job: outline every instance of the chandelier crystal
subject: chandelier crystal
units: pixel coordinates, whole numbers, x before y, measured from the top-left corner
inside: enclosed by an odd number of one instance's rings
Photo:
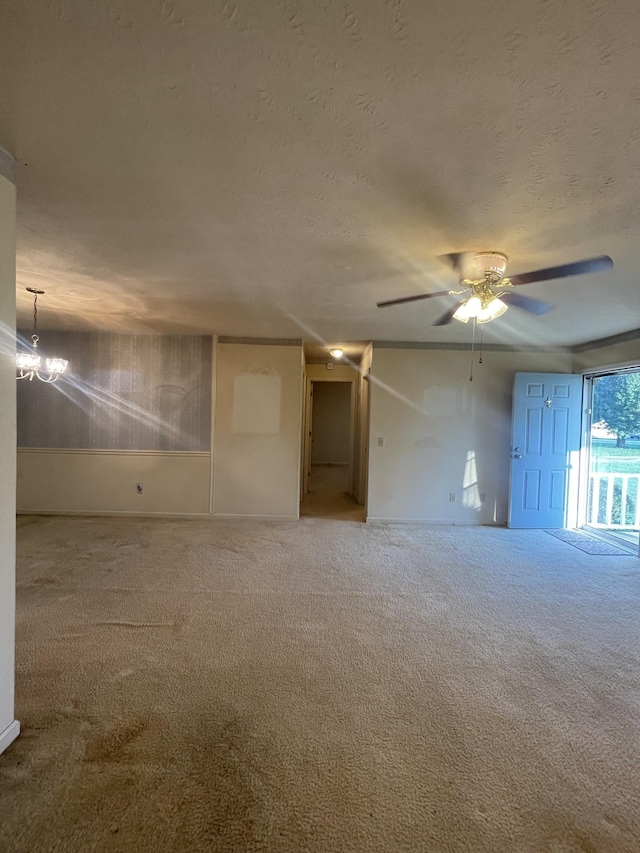
[[[29,287],[25,289],[34,295],[33,332],[31,336],[33,351],[17,352],[16,357],[17,380],[24,379],[32,381],[35,376],[41,381],[48,383],[55,382],[66,370],[69,361],[56,357],[47,357],[43,359],[37,351],[39,342],[39,337],[37,333],[37,302],[38,296],[44,294],[44,291]]]

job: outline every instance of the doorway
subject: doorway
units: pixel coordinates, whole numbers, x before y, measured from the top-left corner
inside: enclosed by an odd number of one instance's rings
[[[364,521],[364,511],[357,503],[354,493],[355,409],[355,383],[351,381],[338,381],[309,380],[306,413],[307,428],[306,433],[304,492],[301,508],[301,516]]]
[[[640,368],[625,369],[586,376],[590,421],[587,432],[586,527],[599,535],[613,538],[637,551],[639,544],[640,522]]]
[[[514,384],[509,515],[509,527],[565,529],[580,528],[600,538],[609,539],[633,553],[638,553],[640,533],[640,366],[634,365],[584,375],[517,373]]]
[[[514,381],[510,489],[508,525],[512,528],[559,528],[575,527],[578,482],[574,474],[577,470],[580,453],[581,411],[583,379],[579,375],[552,373],[516,373]]]

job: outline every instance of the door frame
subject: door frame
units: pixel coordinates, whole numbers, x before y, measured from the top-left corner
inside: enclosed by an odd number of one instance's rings
[[[598,377],[619,373],[640,372],[640,361],[632,360],[620,363],[593,368],[583,369],[580,373],[583,378],[582,422],[578,500],[577,511],[577,528],[585,529],[591,534],[612,542],[623,549],[626,545],[614,536],[608,537],[605,531],[601,531],[588,525],[589,495],[589,482],[591,463],[591,437],[594,379]],[[634,553],[634,548],[627,544],[630,553]],[[637,555],[640,559],[640,543]]]
[[[360,407],[357,428],[359,432],[359,442],[358,447],[360,456],[359,465],[359,480],[358,487],[360,494],[354,496],[365,508],[365,517],[367,512],[368,496],[369,456],[371,393],[371,371],[369,367],[361,376],[361,391],[358,402]]]
[[[578,518],[581,480],[584,452],[584,401],[585,387],[584,378],[580,374],[548,371],[518,371],[514,374],[511,421],[511,445],[510,458],[507,524],[508,528],[521,529],[544,529],[547,525],[530,527],[517,524],[513,525],[514,491],[514,483],[515,477],[514,460],[523,458],[515,453],[520,449],[514,445],[517,437],[515,433],[517,421],[516,412],[516,388],[518,381],[518,376],[541,376],[548,377],[552,383],[551,377],[566,377],[570,379],[581,380],[579,390],[576,383],[576,397],[579,397],[579,423],[572,430],[577,440],[575,469],[571,463],[568,449],[566,460],[566,476],[564,498],[563,527],[568,528],[574,528],[578,526]],[[566,425],[572,421],[570,415]],[[543,382],[546,386],[547,379]],[[572,407],[568,411],[574,411]]]
[[[311,457],[312,443],[313,409],[313,383],[347,383],[351,385],[350,394],[349,456],[349,494],[354,495],[354,454],[356,443],[356,381],[352,378],[331,376],[320,379],[305,377],[304,414],[303,447],[302,455],[303,473],[303,487],[302,500],[310,490]]]
[[[585,527],[588,515],[588,499],[590,463],[590,437],[592,422],[592,402],[593,384],[591,375],[583,373],[582,411],[581,428],[580,462],[578,476],[578,488],[576,512],[576,528],[581,529]]]

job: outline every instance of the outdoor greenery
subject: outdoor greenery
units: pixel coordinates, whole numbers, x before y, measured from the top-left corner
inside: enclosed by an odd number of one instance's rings
[[[593,408],[593,426],[608,431],[612,438],[593,438],[591,444],[591,469],[593,473],[624,474],[640,474],[640,372],[625,374],[615,374],[594,379]],[[640,497],[640,478],[629,478],[625,485],[626,493],[625,506],[622,505],[623,477],[601,480],[598,503],[598,522],[606,523],[608,502],[611,507],[611,523],[615,525],[632,525]],[[591,504],[594,496],[592,491],[590,497]]]
[[[621,448],[615,446],[615,440],[592,439],[591,448],[591,455],[592,461],[591,468],[592,472],[613,473],[640,473],[640,440],[629,441],[629,446]]]
[[[640,440],[630,440],[628,447],[616,447],[615,439],[593,439],[591,447],[591,469],[594,473],[631,474],[640,474]],[[638,480],[631,480],[628,485],[625,513],[623,520],[622,495],[622,479],[615,479],[612,484],[613,490],[612,514],[611,521],[615,524],[632,524],[639,496]],[[598,518],[601,522],[605,520],[606,514],[607,496],[609,485],[606,481],[602,483],[599,495]]]
[[[628,439],[632,436],[640,436],[640,372],[625,374],[614,374],[594,379],[593,412],[593,422],[603,421],[608,429],[617,436],[617,447],[624,448]]]

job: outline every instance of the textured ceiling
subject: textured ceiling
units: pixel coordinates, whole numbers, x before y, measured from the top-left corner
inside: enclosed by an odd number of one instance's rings
[[[511,273],[604,253],[612,254],[617,267],[611,273],[528,286],[521,291],[556,303],[554,313],[535,319],[512,310],[485,330],[488,341],[566,345],[640,327],[640,203],[640,81],[637,46],[638,0],[452,0],[442,3],[405,0],[4,0],[0,12],[0,142],[19,157],[18,305],[26,322],[30,303],[23,286],[43,286],[41,318],[44,326],[289,337],[331,341],[368,340],[465,341],[471,330],[457,323],[442,329],[430,325],[449,303],[442,298],[380,311],[375,301],[456,284],[435,256],[458,249],[499,249],[509,254]]]

